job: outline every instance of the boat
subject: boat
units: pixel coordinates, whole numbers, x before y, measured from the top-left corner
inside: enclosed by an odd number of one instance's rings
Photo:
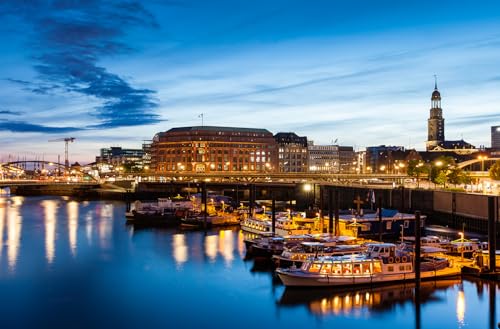
[[[184,217],[180,219],[181,228],[190,229],[208,228],[238,225],[240,224],[240,220],[238,216],[230,213],[220,213],[208,214],[206,215],[202,212],[195,213],[189,213]]]
[[[367,251],[363,253],[341,256],[328,256],[305,260],[301,267],[279,268],[275,271],[285,286],[303,287],[308,286],[325,286],[372,285],[385,283],[406,282],[411,282],[415,281],[414,260],[413,255],[402,250],[392,243],[372,243],[367,246]],[[442,262],[427,262],[423,259],[420,276],[422,280],[429,279],[436,279],[460,275],[461,267],[446,262],[444,267]]]
[[[266,215],[261,217],[251,217],[243,219],[240,224],[242,230],[247,232],[264,236],[273,236],[272,228],[272,224],[270,220]]]
[[[386,209],[382,208],[382,223],[380,223],[378,212],[362,214],[361,216],[353,213],[340,215],[340,227],[341,235],[352,235],[356,237],[377,238],[381,232],[383,240],[397,238],[404,232],[404,235],[413,236],[415,235],[415,214],[401,213],[399,211],[392,209]],[[426,216],[421,214],[420,219],[420,228],[424,228]]]
[[[127,216],[126,223],[137,226],[175,226],[179,224],[179,217],[176,211],[165,209],[149,211],[141,211],[131,210],[131,216]]]
[[[247,249],[247,254],[250,256],[271,259],[272,256],[281,254],[286,248],[290,248],[305,241],[310,241],[314,240],[314,237],[310,235],[291,235],[287,236],[262,236],[252,240],[245,240],[245,244]]]
[[[450,242],[442,246],[442,248],[447,249],[446,253],[450,255],[463,257],[468,258],[472,258],[474,253],[481,250],[481,244],[478,240],[474,239],[468,239],[460,238],[462,239],[457,239]]]
[[[341,245],[328,245],[322,242],[310,241],[305,241],[293,247],[284,249],[282,253],[278,255],[273,255],[272,258],[277,268],[278,267],[300,266],[308,259],[326,256],[343,255],[349,255],[366,251],[366,247],[362,245],[351,244]]]
[[[125,213],[126,220],[126,224],[149,226],[174,226],[179,224],[179,218],[183,216],[186,211],[193,209],[193,202],[190,200],[180,199],[176,197],[174,199],[166,198],[160,198],[155,202],[143,202],[138,200],[134,202],[131,210]]]

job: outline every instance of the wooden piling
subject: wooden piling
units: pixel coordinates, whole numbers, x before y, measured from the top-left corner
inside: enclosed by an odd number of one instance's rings
[[[379,233],[379,241],[382,242],[383,224],[383,222],[382,217],[383,219],[382,212],[382,198],[380,195],[378,198],[378,215]]]
[[[330,186],[328,189],[328,203],[329,217],[328,232],[329,234],[333,234],[333,196],[332,189]]]
[[[335,200],[334,204],[335,214],[335,234],[336,236],[340,236],[340,227],[339,208],[339,193],[338,189],[335,189]]]
[[[415,272],[415,281],[417,285],[420,285],[421,270],[420,266],[421,260],[420,262],[421,250],[421,228],[420,223],[421,225],[420,211],[416,211],[415,214],[415,259],[414,266]]]
[[[207,211],[208,213],[207,204],[207,191],[206,182],[203,182],[201,187],[202,189],[202,202],[204,207],[203,218],[204,219],[203,223],[204,229],[207,229]]]
[[[271,193],[272,195],[272,232],[273,236],[275,235],[276,217],[276,213],[275,198],[273,193]]]
[[[488,198],[488,239],[489,261],[489,271],[493,273],[496,269],[496,254],[495,256],[496,248],[496,212],[495,201],[496,197],[490,196]]]

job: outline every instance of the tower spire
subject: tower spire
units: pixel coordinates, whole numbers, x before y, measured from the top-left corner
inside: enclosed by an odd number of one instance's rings
[[[437,75],[434,74],[435,82],[435,90],[438,90],[437,85]]]

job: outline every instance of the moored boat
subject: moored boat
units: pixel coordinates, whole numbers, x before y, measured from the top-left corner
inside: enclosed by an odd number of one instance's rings
[[[326,256],[343,255],[349,255],[366,251],[366,247],[358,244],[349,244],[329,245],[321,242],[313,241],[305,241],[297,245],[287,248],[280,254],[272,256],[274,262],[277,267],[301,266],[308,259]]]
[[[279,268],[275,271],[285,286],[333,286],[366,285],[415,280],[414,256],[396,248],[396,244],[386,243],[368,244],[368,248],[365,253],[342,256],[319,257],[314,259],[306,260],[300,268]],[[434,268],[430,262],[422,263],[420,276],[422,280],[460,275],[460,267],[447,265],[443,269],[443,263],[439,262]]]

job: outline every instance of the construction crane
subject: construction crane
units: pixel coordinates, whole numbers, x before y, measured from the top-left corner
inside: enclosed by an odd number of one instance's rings
[[[61,138],[47,141],[49,142],[53,142],[64,141],[65,143],[65,167],[66,171],[69,167],[68,152],[68,143],[72,142],[77,138],[72,137],[69,137],[65,138]]]

